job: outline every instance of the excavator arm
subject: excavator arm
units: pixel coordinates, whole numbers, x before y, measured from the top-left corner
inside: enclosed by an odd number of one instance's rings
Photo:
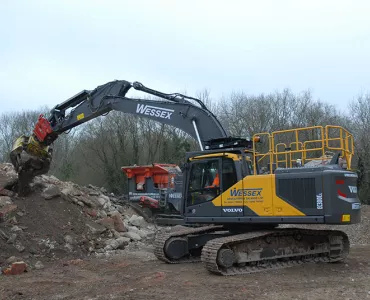
[[[214,115],[207,108],[201,100],[180,94],[166,94],[146,87],[138,82],[131,83],[123,80],[116,80],[97,87],[93,90],[84,90],[62,103],[55,106],[50,112],[48,118],[42,115],[38,119],[31,136],[22,136],[16,140],[10,155],[11,160],[20,178],[24,177],[27,182],[35,176],[49,172],[52,155],[52,150],[49,146],[57,139],[60,134],[97,117],[108,113],[113,110],[128,113],[147,118],[179,128],[197,140],[202,151],[208,141],[228,137],[228,133]],[[131,88],[162,98],[158,100],[150,100],[129,98],[125,96]]]

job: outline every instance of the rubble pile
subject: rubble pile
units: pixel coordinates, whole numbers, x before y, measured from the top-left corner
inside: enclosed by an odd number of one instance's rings
[[[150,247],[158,229],[155,225],[147,223],[141,216],[137,216],[133,210],[121,202],[112,194],[108,194],[105,189],[92,186],[83,187],[71,182],[63,182],[53,176],[42,175],[35,178],[31,184],[31,193],[25,197],[20,197],[14,192],[17,182],[17,176],[11,164],[0,164],[0,267],[6,268],[11,264],[22,261],[36,269],[43,268],[43,263],[55,259],[68,257],[72,258],[90,255],[109,255],[127,249],[135,249],[146,246]],[[12,268],[8,268],[9,273]]]

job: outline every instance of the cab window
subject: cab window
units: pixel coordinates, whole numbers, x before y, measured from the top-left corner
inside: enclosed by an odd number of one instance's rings
[[[246,156],[246,161],[247,171],[249,175],[253,175],[254,173],[254,168],[251,161],[250,157]]]
[[[232,159],[228,158],[224,158],[222,162],[222,190],[225,191],[235,184],[236,182],[237,184],[237,175],[234,161]]]
[[[208,160],[196,162],[192,163],[190,172],[188,189],[187,198],[188,205],[192,205],[212,200],[219,195],[220,191],[219,164],[218,158],[213,160]]]

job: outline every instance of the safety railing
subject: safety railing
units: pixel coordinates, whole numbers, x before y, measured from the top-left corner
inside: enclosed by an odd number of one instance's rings
[[[273,160],[273,151],[271,151],[272,147],[271,142],[271,137],[270,133],[264,132],[263,133],[259,133],[254,135],[253,138],[253,153],[254,157],[253,161],[258,163],[253,163],[253,174],[257,174],[257,165],[260,165],[267,161],[266,165],[268,165],[270,169],[271,170],[272,170]],[[267,145],[268,150],[265,152],[258,152],[257,145],[257,139],[258,141],[263,140],[267,140],[267,143],[264,144]]]
[[[288,168],[304,166],[313,161],[310,165],[328,164],[335,154],[340,152],[339,164],[346,169],[350,169],[352,159],[354,152],[354,142],[352,134],[342,127],[338,126],[329,125],[327,126],[315,126],[285,130],[277,131],[270,133],[265,132],[253,135],[253,152],[255,157],[255,161],[260,165],[268,166],[270,173],[276,168]],[[263,145],[258,144],[257,140],[268,141]],[[256,174],[256,163],[254,166],[254,174]]]
[[[326,144],[328,149],[334,151],[342,151],[343,155],[347,164],[350,169],[353,154],[354,152],[354,142],[353,135],[348,131],[342,127],[338,126],[329,125],[325,127],[326,140]],[[337,134],[339,136],[332,136]]]

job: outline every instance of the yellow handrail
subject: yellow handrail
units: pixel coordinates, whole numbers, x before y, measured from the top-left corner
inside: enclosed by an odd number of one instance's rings
[[[276,158],[276,163],[278,167],[279,165],[279,163],[285,163],[285,168],[287,167],[288,161],[288,153],[283,151],[278,151],[279,146],[283,146],[284,150],[287,148],[286,144],[284,143],[279,143],[275,145],[275,153],[274,151]],[[284,155],[285,153],[285,159],[279,160],[279,155]]]
[[[271,171],[273,163],[278,167],[285,164],[286,168],[293,167],[293,162],[297,159],[301,159],[302,164],[315,160],[328,160],[327,151],[340,151],[341,159],[344,159],[347,165],[346,167],[349,171],[351,168],[351,163],[354,152],[354,140],[352,134],[340,126],[329,125],[325,126],[315,126],[275,131],[271,133],[265,132],[253,135],[253,146],[254,160],[260,163],[267,158]],[[256,137],[268,139],[268,151],[261,153],[256,152]],[[256,175],[256,167],[254,163],[254,171]]]
[[[254,157],[253,160],[253,164],[254,174],[257,174],[257,167],[255,162],[259,156],[260,158],[258,161],[258,162],[267,156],[268,160],[269,158],[268,163],[270,170],[272,170],[273,158],[273,151],[271,151],[271,136],[270,134],[266,132],[261,132],[263,133],[258,133],[253,135],[253,153]],[[267,139],[268,143],[268,151],[264,153],[258,153],[257,150],[256,139],[254,138],[258,137],[260,139],[265,137]]]

